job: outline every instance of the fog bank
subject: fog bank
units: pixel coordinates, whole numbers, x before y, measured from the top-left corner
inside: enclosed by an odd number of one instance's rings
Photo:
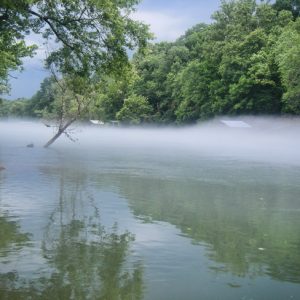
[[[291,119],[281,118],[247,118],[235,119],[221,118],[188,127],[161,127],[157,128],[127,127],[109,127],[77,124],[72,127],[72,137],[78,141],[72,142],[65,136],[60,137],[50,148],[73,153],[83,157],[94,155],[99,155],[103,152],[121,153],[145,153],[152,156],[158,155],[225,158],[271,162],[275,163],[284,163],[300,165],[300,118]],[[23,147],[31,143],[40,148],[54,135],[54,128],[48,128],[42,122],[18,120],[6,121],[1,120],[0,125],[0,148]]]

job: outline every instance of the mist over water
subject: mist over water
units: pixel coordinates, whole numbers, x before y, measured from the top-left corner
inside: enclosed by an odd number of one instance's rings
[[[116,299],[116,294],[127,299],[163,300],[186,299],[242,299],[269,300],[298,299],[300,295],[300,154],[300,119],[258,118],[238,118],[245,123],[227,123],[231,125],[250,125],[227,127],[225,118],[218,119],[187,127],[102,127],[85,124],[75,124],[71,130],[75,143],[62,135],[48,150],[42,147],[54,134],[54,128],[48,128],[41,122],[28,120],[0,121],[0,163],[5,169],[0,170],[0,299],[53,299],[54,294],[61,300],[72,294],[74,299]],[[34,148],[25,147],[33,142]]]
[[[222,123],[223,119],[217,119],[199,124],[194,126],[173,128],[169,127],[146,128],[138,127],[111,127],[91,126],[78,124],[71,127],[71,134],[77,141],[73,142],[63,135],[50,147],[61,151],[76,153],[86,159],[88,155],[98,155],[109,150],[109,154],[120,152],[140,155],[144,153],[153,157],[158,156],[165,156],[166,159],[177,156],[210,157],[221,158],[289,164],[300,165],[300,119],[247,117],[238,119],[250,124],[250,128],[231,128]],[[14,121],[0,121],[0,144],[5,147],[24,147],[31,142],[37,147],[42,147],[55,133],[55,128],[48,128],[41,122],[16,120]]]

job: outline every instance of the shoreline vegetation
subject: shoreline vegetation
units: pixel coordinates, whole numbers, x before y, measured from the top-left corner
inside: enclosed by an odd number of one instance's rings
[[[197,24],[174,42],[147,43],[151,37],[147,26],[128,19],[119,26],[113,22],[111,30],[117,31],[112,43],[112,36],[106,37],[105,48],[97,57],[85,48],[88,44],[84,45],[72,36],[73,28],[66,22],[65,32],[68,36],[56,35],[64,32],[51,32],[62,44],[62,48],[52,53],[47,59],[47,65],[52,75],[41,83],[40,89],[32,98],[13,101],[2,100],[0,107],[0,117],[22,117],[41,118],[57,122],[57,136],[65,132],[69,125],[76,121],[98,120],[105,123],[112,120],[128,125],[151,124],[178,125],[192,124],[219,116],[238,116],[242,115],[265,116],[300,115],[300,6],[299,1],[289,0],[278,0],[273,3],[266,1],[257,4],[255,0],[237,0],[235,1],[221,1],[220,8],[213,15],[211,24]],[[17,7],[6,7],[7,11],[12,11],[31,20],[30,9],[26,12],[19,12]],[[94,47],[91,36],[86,36],[85,28],[81,28],[80,34],[84,41]],[[63,11],[57,15],[65,20],[74,6],[65,6]],[[140,48],[129,61],[125,50],[135,46]],[[100,16],[104,7],[87,7],[94,15],[94,8]],[[62,39],[68,37],[73,45],[65,44]],[[2,77],[2,82],[8,75],[8,70],[17,68],[8,68]],[[126,42],[126,34],[131,37],[131,45]],[[128,3],[131,9],[137,1]],[[76,26],[80,26],[81,20],[76,20]],[[83,0],[74,0],[74,2],[86,2]],[[39,18],[41,22],[50,20]],[[136,29],[128,28],[129,24]],[[48,7],[40,7],[47,11]]]

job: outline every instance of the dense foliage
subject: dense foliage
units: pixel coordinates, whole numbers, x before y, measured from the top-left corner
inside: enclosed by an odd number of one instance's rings
[[[131,123],[149,122],[168,123],[189,123],[219,115],[264,114],[300,114],[300,0],[277,0],[273,4],[268,1],[263,1],[259,4],[254,0],[236,0],[234,1],[221,1],[220,9],[213,14],[213,22],[209,24],[199,24],[188,30],[184,35],[174,42],[162,42],[150,45],[145,52],[135,54],[129,67],[123,68],[118,78],[109,75],[93,77],[99,81],[99,87],[94,105],[84,117],[95,117],[105,121],[116,119]],[[38,116],[44,109],[48,110],[54,100],[45,87],[48,82],[44,82],[40,90],[30,101],[30,115]],[[59,65],[59,59],[65,46],[50,58],[57,59],[56,63],[63,69],[66,63]],[[117,41],[120,35],[111,32],[111,38]],[[78,69],[71,59],[69,69]],[[88,62],[97,63],[98,56]],[[73,43],[77,45],[75,40],[69,39]]]
[[[267,3],[258,4],[252,0],[241,0],[239,1],[223,1],[220,10],[213,14],[214,22],[210,25],[200,24],[187,31],[185,35],[173,43],[160,43],[152,46],[145,57],[137,55],[133,62],[139,76],[135,89],[137,93],[146,97],[153,107],[156,120],[163,122],[194,122],[198,120],[218,115],[299,113],[299,64],[300,60],[299,43],[300,34],[299,29],[299,3],[277,1],[274,5]]]
[[[21,67],[22,63],[21,58],[34,54],[35,46],[28,47],[25,42],[25,36],[32,32],[41,36],[48,42],[55,42],[55,46],[46,59],[46,65],[51,71],[55,82],[51,79],[42,84],[41,91],[37,93],[25,109],[29,108],[30,115],[39,115],[51,117],[56,122],[57,132],[54,136],[44,147],[50,146],[63,132],[68,136],[67,129],[74,122],[83,116],[90,107],[98,90],[98,83],[94,78],[102,78],[108,75],[115,76],[123,73],[129,66],[127,50],[142,50],[151,36],[146,25],[132,19],[131,15],[139,0],[20,0],[14,1],[0,0],[0,44],[1,48],[0,71],[0,94],[8,89],[7,80],[10,71]]]
[[[5,86],[9,71],[18,68],[22,63],[20,58],[33,54],[35,46],[26,46],[24,37],[30,33],[38,34],[48,41],[56,42],[55,49],[48,54],[47,65],[53,64],[63,73],[86,76],[98,71],[120,71],[127,62],[127,49],[144,48],[148,36],[147,26],[130,18],[131,13],[139,0],[125,0],[121,1],[101,0],[19,0],[15,1],[5,0],[0,0],[0,55],[0,69],[1,91]]]

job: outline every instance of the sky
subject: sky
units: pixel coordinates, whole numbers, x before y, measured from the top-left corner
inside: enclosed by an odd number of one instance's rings
[[[133,16],[134,19],[142,21],[150,26],[150,31],[154,33],[155,37],[154,42],[163,41],[173,41],[185,33],[186,30],[199,23],[210,23],[212,13],[218,9],[220,4],[220,0],[142,0]],[[15,72],[11,74],[14,78],[10,78],[11,91],[9,95],[2,95],[8,99],[15,99],[23,97],[28,98],[32,96],[38,90],[43,79],[50,75],[43,67],[43,60],[45,57],[46,49],[41,40],[38,36],[29,35],[26,39],[27,44],[35,44],[40,45],[36,55],[32,58],[26,58],[24,61],[24,70],[21,72]]]

